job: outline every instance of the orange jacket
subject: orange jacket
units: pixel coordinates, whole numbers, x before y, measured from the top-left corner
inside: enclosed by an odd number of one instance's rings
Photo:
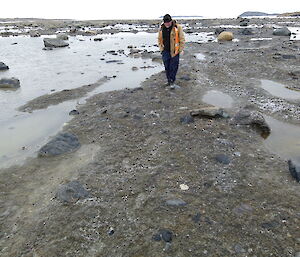
[[[171,46],[170,44],[171,56],[173,57],[182,52],[185,44],[185,40],[184,33],[182,27],[173,20],[173,26],[172,30],[170,34],[170,40]],[[158,43],[161,53],[164,49],[162,32],[162,28],[163,24],[162,24],[158,33]]]

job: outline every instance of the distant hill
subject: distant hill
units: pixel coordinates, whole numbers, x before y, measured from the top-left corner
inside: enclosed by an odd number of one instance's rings
[[[282,16],[292,16],[295,17],[293,16],[297,17],[300,16],[300,12],[293,12],[289,13],[284,13],[279,15]]]
[[[277,14],[270,14],[262,12],[248,11],[246,12],[245,12],[239,15],[239,17],[252,16],[270,16],[279,15]]]

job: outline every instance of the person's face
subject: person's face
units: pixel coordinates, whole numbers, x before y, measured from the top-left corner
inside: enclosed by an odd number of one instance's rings
[[[168,22],[164,22],[165,27],[167,28],[171,27],[172,23],[172,21]]]

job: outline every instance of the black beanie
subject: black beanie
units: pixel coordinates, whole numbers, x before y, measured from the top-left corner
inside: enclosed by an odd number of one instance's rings
[[[164,15],[163,20],[164,22],[168,22],[172,21],[172,18],[169,14],[165,14],[167,15]]]

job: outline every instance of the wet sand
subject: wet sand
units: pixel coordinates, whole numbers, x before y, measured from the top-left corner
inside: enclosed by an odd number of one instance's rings
[[[180,66],[175,89],[165,86],[166,81],[164,72],[156,74],[144,81],[141,87],[97,94],[90,98],[76,109],[80,112],[63,129],[77,135],[82,145],[78,151],[58,157],[29,159],[24,165],[0,170],[0,250],[1,256],[183,256],[295,256],[300,250],[299,184],[289,174],[286,158],[278,156],[267,146],[258,132],[250,127],[232,125],[228,119],[212,119],[195,117],[193,122],[185,124],[180,120],[192,110],[207,106],[202,97],[213,89],[219,91],[233,98],[232,107],[226,110],[232,116],[242,107],[247,107],[279,120],[299,125],[299,101],[276,97],[261,87],[261,80],[271,80],[293,88],[298,88],[298,78],[292,78],[290,73],[299,70],[299,41],[290,41],[288,37],[272,37],[272,28],[258,28],[256,34],[251,36],[237,35],[238,42],[188,43],[180,61]],[[90,197],[73,203],[63,204],[54,197],[60,185],[73,180],[79,181],[90,193]],[[155,237],[162,228],[172,233],[172,241],[164,239],[156,242]],[[216,158],[220,153],[229,158],[229,164],[219,163]],[[270,37],[274,40],[252,41],[252,37]],[[225,21],[203,20],[205,24],[214,25]],[[295,59],[277,58],[283,55],[294,55]],[[202,61],[194,56],[200,53],[206,56]],[[225,20],[238,25],[237,20]],[[259,20],[258,26],[269,20]],[[27,109],[35,106],[28,103]]]

